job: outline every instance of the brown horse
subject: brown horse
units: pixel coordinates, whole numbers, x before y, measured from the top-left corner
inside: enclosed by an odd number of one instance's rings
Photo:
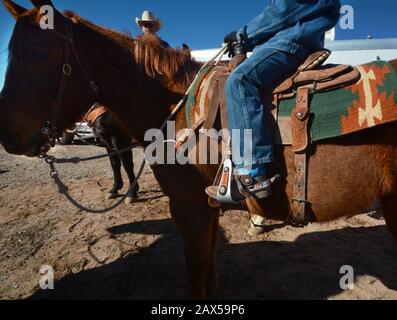
[[[134,39],[95,25],[67,12],[68,19],[57,11],[55,18],[55,31],[42,30],[37,22],[41,18],[37,9],[28,11],[9,0],[3,0],[10,12],[17,20],[9,48],[10,59],[4,87],[0,97],[0,141],[8,152],[21,155],[38,156],[41,148],[47,141],[40,131],[53,113],[53,104],[59,95],[60,79],[66,78],[61,69],[67,58],[66,49],[70,43],[66,40],[73,35],[73,49],[69,55],[69,63],[73,71],[67,78],[56,124],[61,129],[68,127],[97,99],[95,92],[99,94],[98,102],[106,106],[126,124],[132,136],[145,146],[144,135],[149,128],[158,128],[182,96],[201,65],[180,52],[170,49],[164,49],[153,39]],[[393,123],[312,146],[310,152],[308,194],[312,222],[321,222],[361,213],[371,205],[378,197],[381,201],[387,225],[397,241],[397,124]],[[212,183],[218,166],[200,165],[157,165],[152,169],[164,192],[170,199],[171,214],[184,241],[186,264],[192,298],[204,298],[211,294],[216,287],[215,253],[218,230],[218,211],[208,206],[204,188]],[[292,189],[293,155],[291,147],[278,147],[276,151],[277,165],[274,169],[284,177],[282,182],[277,184],[273,198],[260,202],[246,201],[246,207],[251,213],[275,219],[285,220],[290,212]],[[187,126],[183,110],[176,117],[177,130]],[[32,1],[35,5],[52,4],[48,1]],[[94,79],[96,86],[89,85]]]

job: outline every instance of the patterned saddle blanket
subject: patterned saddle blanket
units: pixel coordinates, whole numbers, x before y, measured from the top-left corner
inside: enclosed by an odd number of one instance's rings
[[[397,120],[397,72],[390,63],[383,61],[376,61],[356,67],[360,74],[360,79],[353,84],[320,92],[310,92],[309,97],[310,116],[309,127],[309,141],[315,142],[352,133]],[[222,66],[202,71],[193,87],[186,104],[186,119],[188,128],[195,129],[206,123],[207,117],[211,116],[210,107],[215,94],[218,100],[224,100],[224,87],[220,88],[219,94],[214,83],[219,82],[223,87],[228,74]],[[265,106],[271,108],[277,124],[274,129],[275,143],[290,144],[292,140],[291,127],[291,112],[296,106],[296,96],[288,98],[282,98],[272,103],[265,103]],[[222,113],[222,107],[219,107],[220,113]],[[219,81],[220,77],[224,81]]]

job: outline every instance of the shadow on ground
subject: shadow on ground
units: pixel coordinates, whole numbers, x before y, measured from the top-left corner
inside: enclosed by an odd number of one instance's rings
[[[341,292],[339,285],[341,265],[350,265],[354,267],[356,277],[367,275],[377,277],[388,289],[397,290],[397,246],[384,226],[365,228],[346,228],[341,230],[309,233],[301,236],[294,242],[283,242],[263,241],[239,244],[227,243],[222,234],[218,252],[219,287],[214,298],[225,299],[325,299]],[[185,274],[182,243],[174,227],[172,220],[162,220],[132,223],[115,227],[108,230],[113,236],[129,233],[162,235],[152,246],[144,248],[138,252],[109,264],[90,270],[67,276],[55,283],[55,291],[38,291],[29,299],[181,299],[185,297]]]

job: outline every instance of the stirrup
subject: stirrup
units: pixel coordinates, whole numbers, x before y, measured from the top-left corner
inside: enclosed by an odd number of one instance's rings
[[[220,203],[235,204],[242,200],[233,196],[232,191],[232,184],[236,185],[233,177],[233,164],[230,159],[226,159],[222,165],[223,167],[221,172],[221,176],[218,185],[214,185],[207,187],[205,191],[208,196],[212,199],[216,200]],[[236,188],[238,186],[233,186]]]
[[[260,181],[256,181],[249,176],[233,176],[233,165],[231,159],[226,159],[223,165],[222,174],[218,185],[210,186],[206,188],[206,194],[211,198],[216,200],[220,203],[231,204],[236,204],[246,199],[261,199],[268,198],[272,195],[271,185],[282,176],[278,174],[271,178]]]

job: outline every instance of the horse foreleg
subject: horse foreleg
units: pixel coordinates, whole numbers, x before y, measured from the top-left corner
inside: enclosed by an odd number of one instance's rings
[[[397,195],[389,195],[389,196],[382,198],[381,201],[383,213],[386,223],[392,235],[397,242]]]
[[[138,183],[132,190],[131,187],[134,182],[136,178],[134,171],[133,155],[132,151],[128,151],[120,154],[120,158],[125,171],[127,174],[129,181],[129,190],[124,204],[129,205],[131,204],[136,200],[139,189]],[[124,149],[130,146],[129,138],[124,137],[119,134],[113,136],[112,139],[113,146],[117,149],[120,150]]]
[[[181,202],[171,199],[170,204],[172,217],[173,217],[178,230],[182,236],[184,244],[185,258],[189,283],[191,297],[194,299],[205,299],[213,292],[216,287],[215,253],[216,247],[218,228],[218,222],[219,216],[217,211],[204,204],[200,205],[182,204]]]
[[[112,134],[109,130],[109,124],[107,123],[107,119],[104,114],[95,121],[94,126],[94,130],[95,134],[99,139],[102,145],[104,145],[108,153],[115,151],[113,149]],[[123,187],[123,183],[121,173],[121,162],[119,156],[112,156],[114,157],[109,157],[109,159],[113,173],[114,183],[112,189],[106,194],[106,199],[114,198],[118,196],[118,191]]]
[[[132,190],[131,188],[136,178],[135,174],[134,173],[134,167],[132,150],[121,155],[121,160],[124,168],[128,176],[130,188],[125,203],[128,205],[134,202],[137,198],[137,194],[139,190],[139,185],[137,182],[134,188]]]
[[[119,156],[115,155],[117,156],[113,156],[109,157],[113,173],[114,181],[113,187],[112,188],[108,193],[106,197],[108,199],[114,198],[118,195],[118,191],[123,187],[123,182],[121,174],[121,162]],[[108,153],[115,151],[110,147],[106,147]]]
[[[131,187],[134,182],[136,178],[134,171],[133,155],[131,150],[128,152],[122,155],[122,160],[123,166],[128,176],[130,185]],[[131,189],[131,195],[135,197],[136,197],[139,190],[139,184],[136,184],[136,185],[132,191]]]

